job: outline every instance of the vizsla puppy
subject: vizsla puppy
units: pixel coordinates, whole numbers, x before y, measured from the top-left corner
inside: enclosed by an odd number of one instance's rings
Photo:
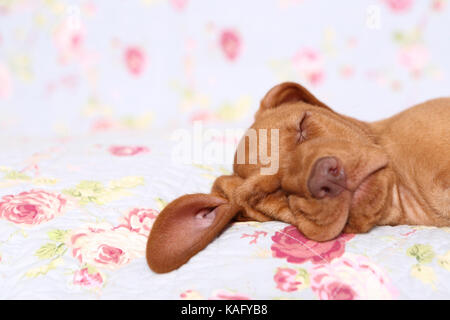
[[[147,245],[147,260],[151,269],[159,273],[168,272],[181,266],[216,237],[232,219],[264,221],[279,220],[294,225],[308,238],[318,241],[329,241],[342,233],[364,233],[379,225],[398,225],[403,224],[437,226],[450,226],[450,98],[430,100],[382,121],[367,123],[336,113],[300,85],[288,82],[276,86],[269,91],[263,99],[251,129],[258,131],[262,129],[278,129],[279,143],[274,155],[279,159],[279,169],[274,174],[262,174],[260,170],[268,165],[258,158],[260,145],[255,149],[250,148],[244,135],[240,145],[246,152],[246,161],[252,157],[259,161],[240,163],[235,159],[233,175],[217,177],[210,194],[195,194],[183,196],[173,201],[160,213],[153,226]],[[272,139],[268,139],[266,150],[271,150]]]

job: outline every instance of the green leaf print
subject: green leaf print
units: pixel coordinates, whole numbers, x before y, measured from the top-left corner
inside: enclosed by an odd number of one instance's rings
[[[56,230],[49,231],[47,234],[50,240],[56,241],[59,242],[64,242],[67,235],[69,231],[65,230],[55,229]]]
[[[42,275],[46,275],[49,271],[57,268],[58,267],[63,265],[64,263],[62,258],[58,258],[53,260],[48,264],[35,268],[31,269],[25,273],[25,277],[30,278],[35,278]]]
[[[23,173],[16,171],[12,170],[12,171],[7,172],[4,177],[4,179],[15,180],[31,180],[31,177],[30,177]]]
[[[447,251],[447,253],[445,255],[441,256],[438,257],[437,262],[439,266],[449,271],[450,271],[450,251]]]
[[[36,251],[35,255],[41,259],[49,259],[56,255],[57,249],[58,251],[58,247],[56,244],[52,243],[46,243],[39,249]]]
[[[296,269],[298,272],[295,278],[296,280],[297,281],[301,283],[301,285],[298,285],[298,290],[300,290],[306,288],[310,286],[310,278],[307,270],[302,268],[298,268]]]
[[[433,259],[435,257],[435,253],[430,245],[416,244],[415,244],[407,250],[407,255],[416,258],[416,260],[420,263],[430,263]]]
[[[157,204],[158,210],[161,211],[165,208],[164,207],[169,203],[161,198],[157,197],[156,199],[155,197],[155,200]]]
[[[41,260],[51,259],[48,264],[34,268],[29,270],[25,273],[25,277],[29,278],[33,278],[47,274],[51,270],[55,269],[63,264],[62,256],[66,253],[67,249],[68,249],[65,243],[66,238],[70,231],[71,230],[65,230],[55,229],[48,232],[47,233],[49,240],[54,242],[49,242],[43,245],[35,252],[35,256],[36,256]]]
[[[110,188],[119,189],[133,188],[139,186],[144,185],[144,179],[143,177],[135,176],[129,176],[118,180],[114,180],[110,182]]]
[[[107,187],[100,182],[96,181],[90,181],[86,180],[82,181],[74,188],[63,190],[63,193],[78,199],[80,204],[95,203],[101,205],[121,198],[132,194],[127,189],[133,188],[139,186],[144,185],[144,177],[130,176],[118,180],[114,180],[109,183]]]

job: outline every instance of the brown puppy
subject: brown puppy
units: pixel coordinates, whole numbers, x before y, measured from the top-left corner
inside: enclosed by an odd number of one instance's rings
[[[244,164],[236,154],[233,175],[219,177],[214,183],[211,194],[197,194],[183,196],[170,203],[160,214],[154,223],[147,245],[147,260],[150,268],[156,272],[166,272],[176,269],[205,247],[220,232],[224,229],[231,219],[264,221],[279,220],[295,225],[306,237],[318,241],[329,241],[342,233],[363,233],[378,225],[396,225],[403,224],[437,226],[450,226],[450,98],[431,100],[411,108],[388,119],[371,123],[363,122],[337,113],[321,102],[299,84],[287,82],[274,87],[264,96],[250,131],[268,133],[269,137],[263,141],[259,135],[254,135],[258,141],[255,148],[250,146],[251,135],[245,135],[237,149],[245,152]],[[271,158],[279,160],[279,168],[275,173],[263,174],[261,170],[269,166],[260,155],[261,147],[271,151]],[[277,142],[277,148],[273,148],[273,141]]]

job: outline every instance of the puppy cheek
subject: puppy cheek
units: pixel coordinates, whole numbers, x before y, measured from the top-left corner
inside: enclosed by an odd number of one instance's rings
[[[305,236],[312,240],[319,241],[328,241],[338,236],[343,230],[347,222],[349,214],[349,207],[351,196],[349,192],[346,192],[338,197],[331,199],[324,199],[320,200],[314,199],[308,199],[291,196],[289,203],[296,219],[296,226]]]
[[[294,215],[297,216],[301,215],[306,218],[316,223],[318,222],[320,214],[323,210],[322,209],[322,204],[314,199],[308,199],[294,195],[289,195],[288,200],[289,206]]]
[[[288,199],[290,208],[294,213],[294,215],[300,215],[319,225],[325,225],[332,224],[341,214],[348,214],[351,198],[350,192],[343,192],[342,194],[334,198],[326,198],[322,199],[306,198],[291,195]]]
[[[379,173],[377,179],[367,187],[366,194],[360,197],[359,201],[355,202],[355,199],[352,199],[352,205],[350,209],[350,213],[349,220],[347,225],[346,232],[357,233],[362,233],[367,232],[379,223],[383,224],[383,210],[389,197],[389,193],[391,188],[389,185],[389,176],[386,174]],[[387,215],[388,220],[384,223],[389,224],[389,219],[390,215]],[[395,214],[391,215],[395,217]]]

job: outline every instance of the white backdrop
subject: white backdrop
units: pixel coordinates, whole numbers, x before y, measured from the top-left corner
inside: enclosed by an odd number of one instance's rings
[[[174,128],[201,119],[213,126],[220,123],[230,126],[248,126],[261,98],[270,87],[281,81],[294,80],[304,85],[323,101],[338,111],[365,120],[374,120],[386,117],[423,100],[450,95],[450,8],[447,0],[393,0],[347,1],[278,0],[251,1],[159,0],[105,1],[17,0],[0,2],[0,129],[3,134],[46,136],[52,135],[65,136],[96,133],[113,130],[151,130],[158,127]]]

